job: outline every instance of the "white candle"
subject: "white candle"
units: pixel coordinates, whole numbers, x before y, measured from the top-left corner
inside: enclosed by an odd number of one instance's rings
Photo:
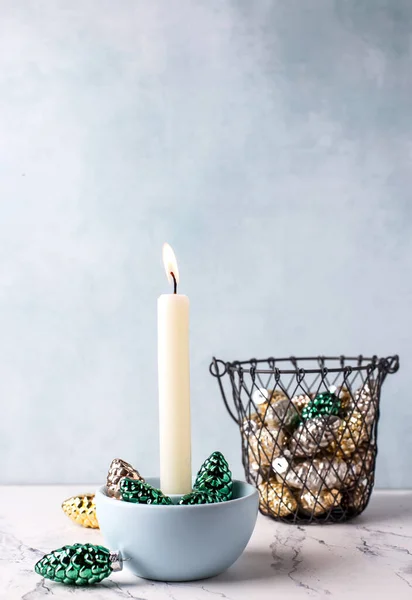
[[[164,494],[186,494],[192,490],[191,474],[191,437],[190,404],[189,347],[189,301],[188,296],[177,294],[177,285],[179,281],[179,274],[176,260],[173,250],[167,243],[163,245],[163,260],[169,282],[174,285],[174,293],[161,295],[158,300],[158,356],[160,443],[160,487]]]

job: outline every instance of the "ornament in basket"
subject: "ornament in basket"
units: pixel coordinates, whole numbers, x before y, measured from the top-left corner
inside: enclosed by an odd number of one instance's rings
[[[399,367],[399,359],[397,355],[385,358],[343,357],[288,358],[226,362],[214,358],[209,370],[217,379],[225,405],[230,415],[240,428],[242,447],[242,458],[247,480],[259,489],[261,512],[275,519],[295,523],[344,521],[358,515],[366,508],[373,488],[377,442],[377,430],[381,389],[386,376],[397,371]],[[224,378],[230,380],[234,409],[229,404],[224,384]]]

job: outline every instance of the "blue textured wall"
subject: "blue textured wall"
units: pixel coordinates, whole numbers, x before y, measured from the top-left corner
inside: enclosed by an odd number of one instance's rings
[[[174,247],[180,263],[181,291],[190,295],[192,306],[192,369],[194,460],[196,466],[211,450],[222,449],[240,473],[238,434],[225,413],[207,366],[213,353],[226,359],[296,353],[401,353],[401,373],[388,379],[384,392],[377,484],[394,487],[412,485],[411,399],[410,395],[412,282],[411,192],[412,4],[401,0],[300,1],[142,0],[40,0],[34,3],[11,0],[0,3],[0,401],[0,481],[62,482],[103,480],[108,462],[117,454],[135,463],[143,473],[157,473],[156,297],[168,289],[160,261],[161,245],[167,239]]]

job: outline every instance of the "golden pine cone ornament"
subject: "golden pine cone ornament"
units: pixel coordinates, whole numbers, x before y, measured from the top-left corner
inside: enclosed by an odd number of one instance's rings
[[[249,419],[244,419],[241,429],[242,435],[242,441],[245,454],[247,454],[247,463],[245,466],[253,483],[256,485],[264,479],[268,479],[271,468],[270,459],[263,454],[259,452],[258,440],[257,437],[262,425],[261,420],[256,413]]]
[[[342,422],[339,428],[335,439],[331,444],[330,449],[332,453],[336,452],[336,456],[346,458],[350,457],[362,443],[369,439],[371,432],[371,426],[365,422],[364,417],[359,411],[355,410],[351,414],[348,419]]]
[[[352,488],[347,490],[344,494],[342,503],[345,509],[355,510],[358,514],[363,511],[367,504],[374,484],[373,476],[372,474],[367,477],[365,477],[357,481],[356,485]]]
[[[121,480],[126,477],[129,479],[144,481],[143,477],[139,473],[132,465],[121,459],[115,457],[112,461],[108,471],[106,487],[107,487],[107,494],[111,497],[118,499],[121,499],[120,487],[119,486]]]
[[[341,407],[343,411],[345,411],[350,407],[352,400],[351,394],[347,388],[343,386],[336,392],[341,402]]]
[[[259,484],[258,489],[260,502],[259,503],[261,512],[266,515],[278,517],[286,517],[294,513],[297,508],[297,502],[291,491],[285,484],[277,482],[274,478],[270,478],[270,479]]]
[[[98,529],[99,526],[96,514],[95,498],[94,494],[83,494],[75,496],[69,498],[62,503],[62,509],[67,516],[76,523],[84,527],[89,528]]]
[[[261,417],[255,413],[249,419],[245,419],[243,423],[242,430],[245,446],[247,447],[250,470],[256,472],[270,469],[271,463],[273,459],[281,454],[284,446],[286,438],[284,433],[279,427],[265,426],[262,422]]]
[[[340,505],[342,501],[342,494],[336,489],[330,489],[324,488],[316,492],[306,491],[300,496],[299,501],[302,510],[307,513],[314,516],[319,516]]]
[[[257,413],[265,424],[272,425],[280,425],[288,427],[299,417],[299,413],[296,407],[289,399],[286,394],[279,390],[272,390],[264,388],[257,388],[252,395],[252,399],[256,409]]]

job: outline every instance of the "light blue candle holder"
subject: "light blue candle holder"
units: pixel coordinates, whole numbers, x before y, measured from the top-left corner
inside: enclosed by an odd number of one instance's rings
[[[101,531],[109,548],[120,551],[127,567],[137,576],[149,579],[164,581],[187,581],[212,577],[227,569],[240,557],[250,538],[255,526],[258,510],[258,492],[252,485],[234,479],[232,500],[225,502],[200,505],[177,505],[181,496],[172,496],[174,505],[157,505],[135,504],[117,500],[107,496],[105,485],[97,490],[95,499],[97,515]],[[146,481],[154,487],[159,488],[159,478],[147,478]]]

